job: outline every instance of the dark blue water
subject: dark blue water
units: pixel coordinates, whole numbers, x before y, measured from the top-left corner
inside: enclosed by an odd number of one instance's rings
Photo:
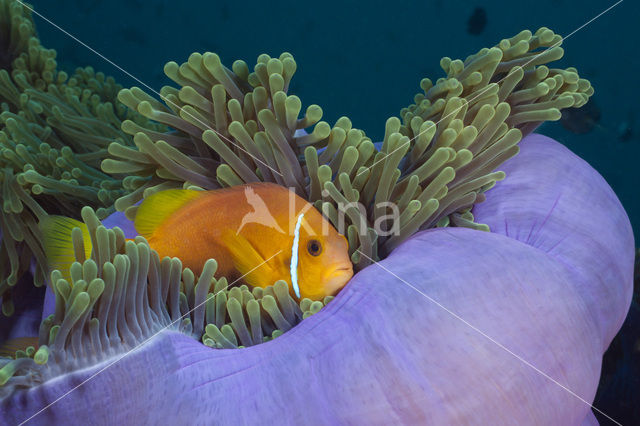
[[[565,144],[599,171],[615,190],[630,216],[637,239],[640,234],[640,133],[637,101],[640,97],[637,73],[640,68],[637,31],[640,2],[627,0],[588,24],[615,1],[517,1],[509,5],[502,1],[334,1],[313,2],[124,0],[120,1],[76,0],[33,0],[36,10],[116,64],[112,65],[59,30],[36,18],[43,45],[58,49],[60,69],[90,65],[113,76],[125,86],[146,84],[157,90],[170,82],[162,75],[163,64],[170,60],[184,62],[192,52],[215,51],[228,66],[236,59],[243,59],[251,66],[260,52],[276,56],[285,50],[293,54],[299,66],[289,91],[299,95],[305,105],[320,104],[329,123],[345,114],[374,140],[381,140],[386,119],[411,103],[421,78],[428,77],[434,80],[443,75],[438,65],[441,57],[463,58],[523,30],[546,26],[563,35],[571,35],[564,43],[566,54],[559,66],[577,66],[581,76],[590,80],[596,91],[591,101],[599,113],[599,119],[586,134],[567,130],[559,123],[547,123],[538,130]],[[640,364],[638,341],[638,308],[633,306],[629,319],[605,360],[605,377],[595,405],[619,420],[632,419],[633,399],[640,399],[637,375]],[[485,25],[480,11],[476,13],[470,30],[469,19],[480,4],[484,10]],[[136,81],[123,70],[140,80]]]

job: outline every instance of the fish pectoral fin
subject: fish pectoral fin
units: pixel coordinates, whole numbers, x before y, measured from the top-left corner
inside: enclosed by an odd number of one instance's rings
[[[264,287],[273,283],[269,281],[275,276],[275,272],[271,266],[255,248],[244,236],[235,233],[230,230],[225,230],[220,237],[231,255],[235,269],[242,275],[241,279],[247,283],[255,287]]]
[[[39,222],[39,226],[43,237],[43,247],[48,262],[49,272],[55,269],[59,270],[62,274],[63,278],[71,283],[69,269],[72,263],[76,260],[73,246],[72,233],[73,229],[77,227],[81,229],[84,249],[85,259],[89,259],[91,255],[92,245],[90,235],[86,224],[77,220],[68,217],[51,215],[46,217]]]
[[[186,205],[190,202],[204,195],[205,191],[181,189],[170,189],[157,192],[147,197],[138,208],[134,221],[134,227],[139,234],[148,239],[157,228],[168,218],[178,210]]]

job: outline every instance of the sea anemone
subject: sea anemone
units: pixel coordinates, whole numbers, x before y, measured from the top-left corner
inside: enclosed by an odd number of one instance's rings
[[[9,291],[36,258],[35,283],[42,284],[46,265],[36,224],[48,213],[82,216],[94,249],[88,254],[79,228],[73,231],[75,261],[66,280],[60,271],[51,271],[38,344],[0,360],[0,414],[6,421],[53,419],[179,423],[189,419],[196,422],[414,422],[525,421],[537,423],[580,423],[587,418],[597,383],[601,357],[622,322],[629,304],[633,240],[628,219],[612,191],[595,171],[558,144],[538,135],[527,136],[520,157],[518,143],[543,121],[560,119],[560,109],[584,105],[594,89],[572,69],[552,69],[544,64],[562,57],[561,37],[545,27],[534,33],[525,31],[463,60],[441,59],[446,78],[421,81],[422,93],[398,117],[387,120],[384,139],[378,147],[344,116],[332,126],[321,121],[322,109],[312,104],[301,118],[302,102],[287,90],[297,65],[288,52],[275,59],[261,54],[252,72],[242,60],[226,68],[215,53],[193,53],[185,64],[167,63],[164,71],[181,88],[163,87],[160,102],[137,87],[118,91],[114,81],[85,68],[70,78],[55,69],[55,54],[46,53],[43,67],[24,68],[17,55],[12,73],[0,70],[0,94],[3,98],[3,208],[0,297],[9,301]],[[215,276],[217,261],[209,260],[198,277],[177,258],[160,258],[141,236],[126,242],[131,220],[142,198],[167,188],[211,189],[258,181],[276,182],[310,201],[337,226],[345,205],[350,256],[359,272],[334,301],[293,300],[283,280],[263,289],[251,289]],[[35,38],[28,13],[6,0],[0,6],[10,7],[30,38]],[[398,224],[391,221],[386,202],[398,208]]]
[[[164,86],[160,92],[164,105],[138,88],[120,91],[117,99],[152,122],[159,122],[176,130],[171,133],[161,133],[125,120],[121,128],[133,136],[136,150],[114,143],[108,148],[112,157],[101,163],[104,172],[130,175],[123,183],[132,192],[115,201],[116,209],[134,218],[137,201],[161,189],[195,186],[210,189],[265,180],[286,186],[316,205],[337,227],[341,214],[340,205],[346,206],[346,226],[352,261],[358,270],[383,257],[418,230],[431,228],[439,224],[488,229],[474,222],[470,208],[485,197],[483,193],[505,174],[494,169],[518,152],[517,143],[543,121],[560,119],[560,109],[584,105],[593,91],[588,81],[580,78],[575,69],[550,69],[543,64],[562,58],[561,37],[545,27],[533,34],[526,30],[492,48],[482,50],[463,61],[443,58],[440,63],[447,75],[434,84],[427,78],[420,83],[424,93],[415,96],[415,103],[401,111],[402,120],[394,117],[387,120],[384,140],[379,152],[362,130],[354,129],[348,117],[339,118],[333,127],[321,120],[322,108],[311,104],[300,119],[301,99],[286,92],[297,66],[291,54],[284,53],[278,58],[260,55],[252,73],[244,61],[234,61],[231,70],[223,66],[215,53],[193,53],[185,63],[168,62],[163,71],[182,88]],[[393,228],[386,203],[397,206],[399,232],[383,236],[373,230]]]
[[[190,302],[179,292],[180,272],[178,260],[158,260],[143,241],[125,243],[125,255],[119,255],[100,272],[90,259],[72,268],[80,290],[58,279],[64,300],[57,299],[56,313],[43,323],[42,331],[52,345],[6,364],[1,373],[20,372],[6,383],[23,386],[44,381],[59,365],[67,373],[31,389],[6,396],[0,406],[0,412],[7,421],[70,419],[78,422],[106,420],[113,422],[208,422],[231,423],[278,422],[283,424],[341,422],[387,424],[391,422],[425,423],[508,422],[535,424],[580,424],[592,416],[589,405],[597,387],[601,357],[622,322],[629,305],[633,272],[633,240],[629,220],[612,190],[594,170],[562,146],[535,134],[524,139],[521,154],[502,165],[510,176],[487,194],[487,200],[473,209],[476,218],[490,224],[493,233],[450,227],[423,231],[410,238],[384,260],[361,271],[329,305],[274,341],[244,349],[210,350],[186,334],[201,326],[208,310],[205,306],[180,320],[180,314]],[[119,286],[122,281],[139,282],[141,272],[159,270],[161,274],[142,286]],[[205,287],[192,278],[194,299],[205,300]],[[95,234],[113,235],[99,224]],[[203,275],[210,277],[215,263],[211,261]],[[33,368],[48,355],[48,365]],[[116,229],[115,247],[123,242]]]

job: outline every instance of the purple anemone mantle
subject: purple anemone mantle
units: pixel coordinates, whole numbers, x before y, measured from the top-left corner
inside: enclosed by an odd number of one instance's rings
[[[508,176],[487,193],[487,200],[473,210],[478,221],[490,225],[492,233],[459,228],[442,228],[420,232],[395,250],[388,258],[361,271],[327,307],[278,339],[246,349],[215,350],[179,333],[165,331],[32,418],[33,424],[394,424],[594,424],[590,406],[598,384],[602,355],[623,322],[631,299],[634,244],[629,220],[611,188],[589,165],[560,144],[544,136],[532,135],[521,141],[521,153],[500,167]],[[106,365],[102,364],[57,378],[31,390],[15,393],[0,404],[1,423],[17,423],[33,415]]]

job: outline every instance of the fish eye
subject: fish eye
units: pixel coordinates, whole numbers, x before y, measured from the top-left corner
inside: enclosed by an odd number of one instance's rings
[[[313,239],[308,242],[307,247],[308,252],[313,256],[317,256],[321,254],[322,250],[322,246],[320,242],[317,240]]]

